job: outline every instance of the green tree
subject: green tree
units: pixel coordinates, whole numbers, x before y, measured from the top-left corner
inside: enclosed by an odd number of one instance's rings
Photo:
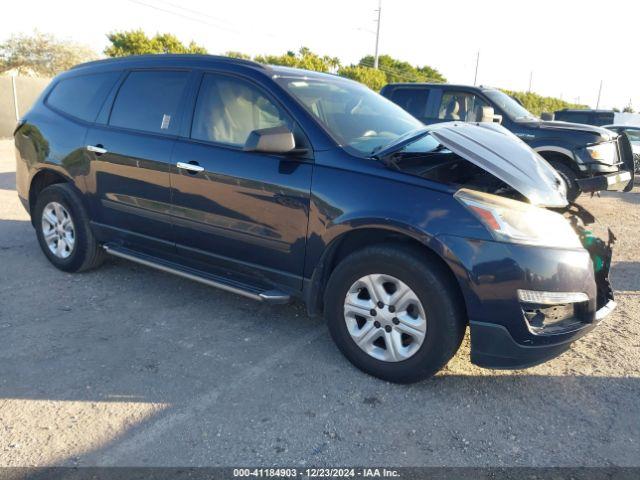
[[[260,63],[285,66],[321,72],[332,72],[338,69],[340,65],[339,59],[335,57],[326,56],[321,56],[311,51],[306,47],[302,47],[298,52],[289,51],[282,55],[261,55],[254,57],[254,60]]]
[[[128,31],[112,32],[106,35],[111,44],[103,52],[110,57],[120,57],[132,55],[177,53],[178,54],[207,54],[206,49],[192,41],[187,45],[183,44],[175,35],[167,33],[157,34],[152,37],[148,37],[142,29]]]
[[[534,114],[539,116],[543,112],[554,112],[565,108],[576,109],[584,109],[589,108],[587,105],[572,103],[553,97],[545,97],[532,92],[522,92],[503,89],[502,90],[507,94],[519,100],[525,108]]]
[[[338,75],[357,81],[366,85],[374,91],[379,91],[387,83],[386,76],[382,71],[367,67],[351,65],[352,66],[342,67],[337,71]]]
[[[386,83],[405,82],[426,82],[443,83],[447,81],[445,77],[436,69],[428,66],[416,67],[405,61],[398,60],[388,55],[380,55],[378,61],[378,65],[380,70],[386,74]],[[374,57],[369,55],[362,58],[358,65],[364,67],[373,67],[374,63]]]
[[[251,56],[247,54],[241,52],[235,51],[228,51],[222,55],[232,58],[244,59],[249,60],[251,59]]]
[[[635,112],[631,104],[630,104],[626,106],[625,106],[623,110],[624,113],[635,113]]]
[[[0,73],[11,70],[15,70],[20,74],[40,76],[53,76],[72,67],[77,64],[96,59],[98,55],[88,47],[68,41],[58,39],[49,34],[41,33],[37,31],[30,35],[14,35],[0,45]]]

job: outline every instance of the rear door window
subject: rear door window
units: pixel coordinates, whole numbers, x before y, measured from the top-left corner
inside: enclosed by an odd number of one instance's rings
[[[390,98],[391,100],[415,117],[419,119],[425,118],[427,103],[429,95],[429,90],[425,89],[411,88],[397,88],[392,91]]]
[[[438,113],[438,118],[444,120],[453,121],[457,120],[469,122],[478,122],[482,119],[483,107],[489,106],[484,100],[474,94],[463,92],[456,92],[448,91],[443,94]]]
[[[134,71],[129,74],[119,90],[112,109],[109,124],[113,126],[150,132],[175,135],[178,131],[179,113],[189,74],[185,71]]]
[[[61,80],[53,89],[45,102],[50,106],[69,115],[88,122],[94,121],[108,93],[114,85],[121,72],[105,72],[74,77]]]

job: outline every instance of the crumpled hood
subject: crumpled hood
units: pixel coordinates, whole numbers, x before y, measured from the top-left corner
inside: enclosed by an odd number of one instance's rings
[[[555,170],[545,160],[522,141],[505,128],[493,123],[481,123],[475,124],[454,122],[435,125],[431,132],[434,138],[449,149],[492,174],[522,194],[534,205],[549,207],[564,207],[568,204],[565,193],[561,188],[562,182]]]
[[[532,205],[562,208],[568,205],[565,192],[562,188],[562,181],[553,167],[521,140],[505,128],[495,123],[446,122],[428,126],[398,139],[380,151],[376,156],[380,158],[398,152],[408,145],[426,136],[430,135],[443,146],[498,178],[528,199]]]

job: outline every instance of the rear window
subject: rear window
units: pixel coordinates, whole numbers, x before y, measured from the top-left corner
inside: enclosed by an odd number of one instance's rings
[[[108,72],[104,73],[90,74],[61,80],[53,89],[49,95],[46,102],[49,106],[75,117],[88,122],[93,122],[97,116],[104,100],[119,76],[120,72]]]
[[[392,91],[390,98],[392,101],[417,118],[424,118],[426,115],[426,107],[429,94],[429,90],[413,88],[397,88]]]
[[[176,134],[178,126],[178,115],[180,104],[188,79],[188,72],[170,71],[139,71],[130,73],[120,88],[112,109],[109,124],[114,126],[156,133]]]

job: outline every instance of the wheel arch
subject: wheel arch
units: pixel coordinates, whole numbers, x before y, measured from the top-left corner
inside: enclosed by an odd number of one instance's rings
[[[546,160],[549,162],[555,161],[560,162],[570,168],[578,174],[579,172],[579,167],[571,151],[561,147],[546,146],[536,148],[535,151]]]
[[[33,210],[36,204],[38,196],[42,191],[49,186],[56,184],[65,183],[71,185],[74,190],[80,195],[80,193],[75,186],[73,180],[59,171],[51,168],[41,168],[33,176],[29,184],[28,199],[29,213],[33,221]]]
[[[426,258],[434,262],[455,287],[455,295],[459,296],[466,313],[466,304],[460,283],[445,253],[447,249],[434,237],[428,237],[416,234],[412,229],[403,229],[370,225],[356,228],[335,237],[328,243],[314,269],[310,279],[305,282],[303,295],[308,314],[314,316],[322,314],[324,301],[325,288],[331,274],[339,263],[350,254],[367,247],[379,244],[408,246]]]

